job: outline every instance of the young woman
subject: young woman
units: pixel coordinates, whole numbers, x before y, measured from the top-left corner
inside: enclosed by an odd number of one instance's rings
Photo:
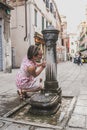
[[[27,55],[28,56],[25,56],[22,62],[19,70],[16,76],[16,81],[17,91],[20,97],[21,100],[22,98],[22,100],[27,97],[27,93],[25,92],[34,92],[38,91],[42,89],[41,79],[38,79],[37,77],[44,69],[46,65],[46,62],[39,63],[35,62],[39,59],[39,61],[42,57],[42,52],[37,46],[33,45],[32,45],[28,48]]]

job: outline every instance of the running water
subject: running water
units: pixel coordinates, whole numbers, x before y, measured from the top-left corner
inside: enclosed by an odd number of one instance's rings
[[[50,81],[57,80],[57,70],[56,59],[55,55],[57,54],[54,55],[55,52],[54,52],[53,48],[49,48],[51,49],[47,49],[46,58],[47,63],[46,72],[46,80],[48,81],[49,80]],[[54,72],[54,70],[55,70],[55,71]]]

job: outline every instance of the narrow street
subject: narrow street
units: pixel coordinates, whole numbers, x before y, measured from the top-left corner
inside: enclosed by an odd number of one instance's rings
[[[58,81],[59,87],[61,87],[62,91],[62,96],[78,96],[78,95],[80,91],[80,90],[84,90],[85,87],[86,89],[87,83],[87,64],[83,64],[83,66],[77,66],[79,65],[72,63],[74,62],[67,61],[69,62],[65,62],[57,64],[57,68],[58,74],[57,73],[58,79],[57,77]],[[18,70],[19,69],[14,69],[13,68],[12,73],[6,73],[0,72],[0,95],[1,99],[0,100],[1,100],[0,104],[4,103],[2,101],[4,100],[5,102],[9,100],[10,101],[11,101],[17,98],[18,97],[15,84],[15,77]],[[41,77],[43,78],[43,82],[45,79],[45,73],[44,70],[41,74]],[[0,111],[2,112],[1,109]],[[44,82],[42,83],[44,84]],[[1,116],[1,112],[0,114]]]
[[[87,64],[84,64],[82,66],[78,66],[77,64],[75,64],[72,62],[69,61],[67,62],[59,63],[57,69],[58,70],[58,83],[59,83],[59,87],[61,87],[62,90],[62,96],[68,97],[79,97],[79,95],[80,95],[80,99],[81,99],[81,101],[79,100],[80,106],[78,106],[78,101],[76,106],[76,108],[74,112],[74,116],[72,112],[72,116],[73,118],[71,118],[71,121],[67,124],[68,126],[72,127],[72,128],[67,127],[66,130],[80,130],[80,129],[76,128],[79,127],[79,125],[80,125],[80,127],[82,127],[83,130],[86,130],[84,129],[85,128],[87,127],[86,123],[87,123],[85,118],[87,117],[87,110],[86,110],[87,107],[86,107],[87,105],[86,105],[87,95]],[[20,102],[18,98],[17,92],[16,92],[16,86],[15,86],[15,76],[17,72],[17,69],[14,69],[12,70],[12,73],[3,73],[3,72],[0,72],[0,129],[3,128],[3,130],[9,130],[9,128],[13,128],[12,130],[15,130],[16,127],[16,130],[20,130],[19,127],[21,128],[21,127],[24,127],[23,125],[20,124],[19,122],[19,125],[16,125],[16,121],[15,124],[14,123],[11,123],[12,122],[10,118],[10,122],[9,122],[9,119],[6,119],[6,121],[5,121],[5,118],[2,117],[7,113],[19,105],[20,105]],[[51,126],[48,127],[47,128],[43,128],[43,126],[40,126],[40,124],[38,125],[38,128],[36,128],[34,123],[32,127],[36,130],[37,129],[44,130],[47,129],[47,130],[56,130],[56,126],[55,127],[53,127],[53,129],[51,128]],[[82,112],[82,109],[84,109],[84,113],[81,113],[82,114],[82,118],[84,118],[84,122],[82,122],[82,124],[80,124],[78,123],[78,125],[77,124],[75,124],[76,123],[76,119],[78,119],[79,122],[81,118],[80,112]],[[84,101],[86,106],[85,107],[83,106],[83,108],[82,107],[80,108],[81,105],[84,105],[80,103]],[[44,70],[43,73],[41,74],[41,77],[43,76],[43,77],[45,77],[45,73],[44,73]],[[31,125],[28,126],[28,125],[25,128],[26,130],[31,127]],[[5,122],[6,124],[3,127],[2,122]],[[79,109],[79,111],[77,111],[77,108]],[[78,113],[79,112],[79,115],[78,114],[76,114],[76,112]],[[57,129],[60,130],[61,128]],[[80,95],[82,93],[83,95]],[[84,100],[84,97],[85,97],[85,100]],[[73,128],[76,127],[75,129]],[[78,117],[80,115],[80,117]],[[74,124],[72,122],[74,122]],[[82,100],[81,97],[82,97]]]
[[[66,0],[64,1],[56,0],[0,0],[0,130],[63,130],[87,130],[87,0],[82,1]],[[30,85],[31,89],[34,91],[34,86],[36,90],[37,85],[35,79],[32,84],[32,75],[38,78],[44,89],[38,92],[30,92],[32,90],[27,90],[27,86]],[[21,64],[21,70],[17,81],[18,85],[16,86],[15,80],[17,71],[18,71]],[[42,61],[38,70],[35,69],[39,67],[35,62],[37,61]],[[23,87],[21,92],[17,90],[17,87]],[[30,93],[27,97],[27,92],[23,93],[23,90],[24,89]],[[23,63],[22,60],[25,54],[28,57],[23,60]],[[47,122],[45,122],[45,118],[48,118]],[[77,65],[77,61],[80,65]],[[46,66],[45,63],[45,59],[46,61]]]
[[[87,86],[87,64],[84,64],[81,66],[82,65],[78,66],[78,65],[71,62],[64,62],[66,63],[62,63],[58,64],[58,76],[59,86],[61,87],[62,91],[62,95],[65,96],[77,96],[79,93],[80,89],[85,89],[83,88]]]

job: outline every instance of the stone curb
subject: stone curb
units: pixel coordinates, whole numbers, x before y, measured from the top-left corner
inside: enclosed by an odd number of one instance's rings
[[[66,127],[68,122],[71,117],[73,111],[75,107],[77,101],[77,97],[76,96],[74,97],[73,98],[71,102],[70,107],[68,109],[65,121],[64,122],[62,125],[64,126],[64,129]]]
[[[64,128],[60,126],[57,126],[46,124],[47,125],[39,123],[37,124],[38,123],[29,122],[25,121],[27,122],[23,121],[17,121],[13,119],[9,118],[0,117],[0,120],[5,121],[6,121],[19,124],[30,125],[40,127],[47,128],[51,128],[59,130],[62,130]]]

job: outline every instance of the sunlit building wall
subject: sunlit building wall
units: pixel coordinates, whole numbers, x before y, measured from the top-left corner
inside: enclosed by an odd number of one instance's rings
[[[59,44],[59,51],[60,53],[59,54],[60,58],[59,56],[60,60],[65,61],[67,60],[67,56],[69,51],[68,52],[69,48],[68,50],[69,38],[67,32],[67,25],[66,16],[63,16],[62,14],[61,18],[61,22],[62,20],[61,25],[61,44]]]
[[[87,54],[87,22],[85,20],[83,23],[82,21],[78,27],[79,33],[79,51],[81,51],[85,57]]]
[[[70,39],[69,44],[70,44],[69,47],[69,53],[72,58],[74,58],[78,50],[77,49],[78,47],[77,34],[72,33],[70,34],[69,35],[69,41]]]
[[[60,17],[56,4],[54,0],[20,0],[9,0],[8,2],[14,9],[11,14],[11,30],[12,48],[12,55],[13,67],[19,67],[22,59],[26,53],[27,52],[27,48],[32,44],[35,44],[39,46],[44,50],[44,43],[45,45],[43,38],[42,33],[41,31],[47,27],[47,26],[52,25],[57,29],[60,31],[61,31],[61,21]]]

